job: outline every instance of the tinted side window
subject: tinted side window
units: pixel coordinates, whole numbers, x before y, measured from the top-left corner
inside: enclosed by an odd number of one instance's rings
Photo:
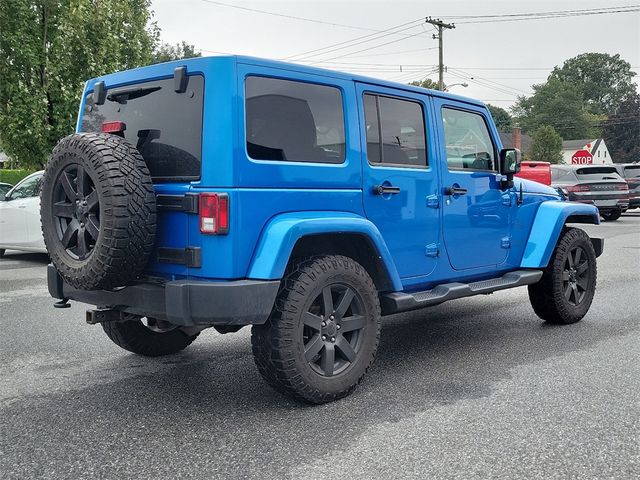
[[[26,180],[15,188],[11,194],[11,200],[15,199],[35,197],[40,194],[41,176],[36,176]]]
[[[551,168],[552,178],[553,181],[577,181],[577,178],[572,170],[567,170],[553,167]]]
[[[416,102],[372,94],[365,94],[363,100],[364,104],[367,142],[367,158],[370,163],[380,163],[397,165],[427,167],[425,126],[422,105]]]
[[[200,177],[204,80],[203,75],[193,75],[189,77],[186,93],[175,93],[173,78],[164,80],[146,82],[119,88],[108,89],[104,105],[94,105],[92,93],[86,97],[81,130],[85,132],[100,132],[104,122],[121,121],[125,123],[124,137],[138,149],[146,162],[152,176],[156,180],[196,179]]]
[[[304,162],[341,163],[345,160],[345,132],[342,93],[338,88],[320,85],[280,79],[250,76],[246,80],[246,143],[249,156],[254,159]]]
[[[476,113],[449,108],[442,108],[442,115],[445,137],[447,161],[449,170],[459,170],[463,169],[487,171],[496,171],[495,149],[485,121],[482,115]]]

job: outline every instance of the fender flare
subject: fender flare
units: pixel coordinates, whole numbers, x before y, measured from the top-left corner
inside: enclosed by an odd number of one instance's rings
[[[560,236],[562,229],[569,219],[571,223],[577,223],[600,224],[598,209],[593,205],[559,201],[545,201],[538,208],[528,239],[520,267],[525,268],[546,268]]]
[[[284,273],[291,254],[296,243],[300,238],[311,235],[330,233],[356,233],[365,236],[376,250],[386,269],[390,283],[397,292],[403,289],[402,284],[391,255],[381,234],[375,225],[364,217],[349,212],[314,211],[310,212],[291,212],[278,215],[272,218],[263,229],[249,268],[247,278],[268,280],[281,279]]]

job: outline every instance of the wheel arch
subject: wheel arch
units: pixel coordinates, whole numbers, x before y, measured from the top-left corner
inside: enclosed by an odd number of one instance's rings
[[[541,204],[536,214],[527,242],[521,263],[521,268],[545,268],[548,264],[563,229],[567,223],[600,224],[598,209],[592,205],[559,201],[546,201]]]
[[[363,266],[371,276],[380,292],[402,290],[402,285],[393,260],[381,234],[372,222],[361,216],[346,212],[292,212],[279,215],[271,219],[263,230],[249,267],[247,278],[270,280],[282,278],[291,259],[300,258],[320,254],[339,254],[351,257]]]

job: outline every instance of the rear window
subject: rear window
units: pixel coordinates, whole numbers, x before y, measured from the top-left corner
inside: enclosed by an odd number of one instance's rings
[[[136,84],[107,90],[105,104],[96,106],[93,101],[93,94],[87,95],[82,121],[81,132],[100,132],[103,122],[120,121],[125,123],[124,137],[138,149],[145,160],[154,180],[196,180],[200,178],[204,79],[203,75],[191,75],[189,79],[186,91],[182,93],[175,93],[173,78]]]
[[[577,180],[576,176],[572,170],[568,170],[552,167],[551,166],[552,181],[572,181]]]
[[[592,167],[584,168],[585,167],[577,169],[577,175],[584,175],[605,174],[618,174],[618,173],[615,167]]]
[[[625,166],[624,169],[624,174],[625,178],[640,177],[640,165],[636,165],[638,166]]]

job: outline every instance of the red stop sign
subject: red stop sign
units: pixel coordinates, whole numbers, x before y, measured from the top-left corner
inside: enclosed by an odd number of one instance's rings
[[[593,164],[593,157],[589,151],[585,150],[579,150],[574,153],[571,159],[571,164]]]

